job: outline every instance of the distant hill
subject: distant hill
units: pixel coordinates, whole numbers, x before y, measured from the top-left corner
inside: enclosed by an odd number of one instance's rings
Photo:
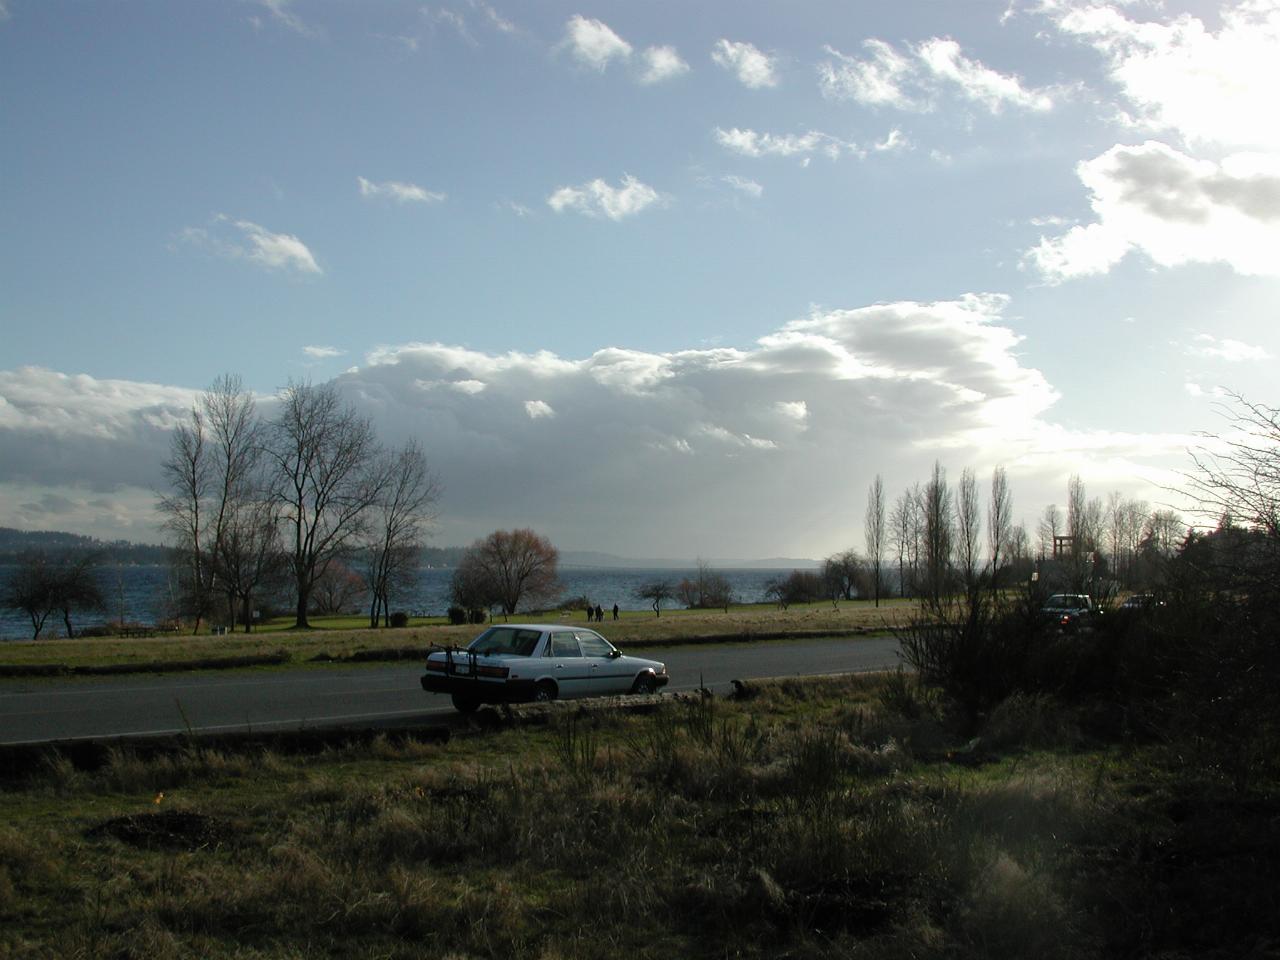
[[[33,551],[66,554],[96,553],[109,560],[119,563],[153,564],[166,562],[169,550],[162,545],[133,543],[129,541],[104,541],[82,535],[60,531],[27,531],[4,527],[0,527],[0,563],[11,563],[16,561],[25,553]]]

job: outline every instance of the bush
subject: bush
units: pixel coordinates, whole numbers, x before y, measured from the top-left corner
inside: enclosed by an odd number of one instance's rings
[[[390,614],[390,626],[393,628],[403,628],[408,627],[409,617],[406,611],[396,611]]]
[[[462,625],[467,623],[469,618],[468,612],[465,608],[458,606],[450,606],[447,613],[450,624],[455,625]]]
[[[487,620],[487,612],[483,609],[476,609],[469,610],[468,619],[471,624],[484,624]]]

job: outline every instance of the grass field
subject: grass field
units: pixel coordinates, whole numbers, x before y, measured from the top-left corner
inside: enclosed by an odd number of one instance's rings
[[[451,626],[438,620],[411,621],[407,628],[370,630],[361,618],[316,619],[313,631],[286,630],[289,621],[276,621],[250,634],[208,635],[170,635],[124,639],[107,637],[6,642],[0,645],[0,667],[59,664],[72,667],[135,664],[196,662],[277,653],[288,663],[301,664],[329,657],[339,659],[378,651],[425,648],[433,644],[464,644],[484,628],[476,626]],[[736,606],[727,611],[665,610],[659,618],[651,614],[625,613],[619,621],[608,620],[597,628],[614,643],[624,646],[645,646],[701,637],[882,630],[903,623],[916,609],[910,602],[890,601],[878,608],[867,602],[842,602],[837,609],[829,603],[793,606],[784,611],[768,605]],[[538,615],[517,614],[512,620],[586,622],[581,610],[564,617],[557,612]]]
[[[410,958],[931,957],[1260,956],[1258,930],[1275,928],[1276,799],[1272,791],[1239,797],[1153,746],[1094,743],[1082,732],[1081,716],[1044,699],[1020,699],[992,715],[979,742],[955,740],[938,700],[901,676],[761,684],[749,699],[671,701],[649,713],[585,713],[561,704],[545,726],[518,726],[437,746],[387,741],[300,758],[258,751],[227,755],[198,748],[145,761],[121,748],[100,770],[80,771],[53,755],[36,775],[0,787],[0,957]]]

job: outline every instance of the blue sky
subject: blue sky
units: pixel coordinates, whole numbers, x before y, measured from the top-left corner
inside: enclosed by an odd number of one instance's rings
[[[153,539],[158,462],[174,420],[219,373],[236,372],[265,399],[292,378],[337,379],[391,442],[417,435],[444,485],[438,542],[464,542],[499,525],[533,524],[564,546],[638,555],[817,555],[860,542],[863,492],[879,471],[892,497],[939,459],[953,472],[1008,467],[1019,513],[1029,524],[1077,472],[1098,496],[1116,490],[1158,501],[1198,430],[1220,429],[1213,396],[1223,386],[1272,403],[1280,265],[1280,3],[998,2],[417,3],[244,0],[182,4],[0,0],[0,523]],[[767,503],[777,522],[744,523]]]

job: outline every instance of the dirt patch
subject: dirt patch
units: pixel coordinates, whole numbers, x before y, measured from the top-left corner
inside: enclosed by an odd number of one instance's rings
[[[92,838],[109,836],[137,848],[193,851],[220,845],[230,839],[234,832],[228,823],[206,815],[189,811],[167,810],[152,813],[134,814],[113,818],[88,830],[86,835]]]

